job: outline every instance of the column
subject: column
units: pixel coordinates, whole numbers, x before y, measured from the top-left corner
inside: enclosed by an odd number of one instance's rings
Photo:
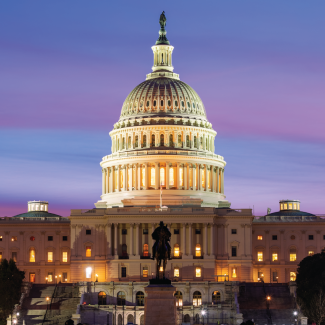
[[[109,168],[105,168],[106,172],[106,188],[105,193],[109,193]]]
[[[114,223],[114,255],[115,259],[118,258],[118,240],[117,235],[118,237],[118,230],[117,232],[118,227],[118,223]]]
[[[203,254],[205,258],[208,254],[208,248],[207,250],[208,244],[208,235],[207,228],[208,224],[206,223],[204,223],[204,231],[203,246]]]
[[[125,185],[124,190],[127,191],[129,190],[129,184],[128,180],[129,176],[129,165],[127,164],[125,164],[125,179],[124,183]]]
[[[135,172],[135,176],[134,180],[135,182],[136,183],[132,184],[135,190],[138,190],[138,163],[136,163],[133,168],[134,168]],[[132,180],[133,178],[133,169],[132,171]]]
[[[201,191],[202,189],[202,175],[201,168],[202,170],[200,163],[198,166],[198,190]]]
[[[119,193],[120,189],[120,165],[118,165],[117,172],[118,170],[117,175],[118,175],[117,178],[117,190]]]
[[[114,192],[113,183],[114,171],[114,167],[109,167],[109,191],[110,193]]]
[[[215,182],[216,184],[215,179],[215,167],[213,166],[211,166],[211,192],[215,192]]]
[[[137,182],[138,188],[136,189],[141,190],[141,170],[142,168],[140,164],[139,163],[137,170],[137,176],[136,174],[137,180]]]
[[[221,176],[222,176],[221,181],[221,193],[224,194],[224,169],[222,169]]]
[[[219,193],[220,193],[219,182],[219,169],[220,171],[219,167],[216,167],[216,175],[217,173],[216,182],[216,192]]]
[[[181,246],[182,251],[181,251],[184,256],[186,255],[186,223],[183,223],[183,229],[182,244],[182,248]]]
[[[208,191],[208,167],[206,163],[205,166],[205,191]]]
[[[188,188],[188,164],[184,164],[183,169],[184,185],[184,189],[187,190]]]
[[[144,183],[144,187],[147,191],[148,187],[148,164],[146,163],[144,163],[145,169],[145,176]]]
[[[102,195],[105,194],[105,168],[102,168]]]
[[[139,243],[140,245],[139,240],[139,225],[141,224],[137,223],[135,224],[136,226],[136,239],[135,252],[136,256],[140,257],[139,256]]]
[[[159,179],[159,163],[157,162],[155,162],[155,188],[156,190],[160,188]]]
[[[210,256],[213,256],[214,254],[214,225],[212,222],[210,225]]]
[[[180,163],[177,163],[177,167],[176,171],[177,170],[176,172],[177,176],[176,174],[177,187],[178,191],[180,188],[180,175],[179,170],[180,170],[179,166],[180,168]]]
[[[189,229],[189,250],[188,255],[190,255],[191,257],[192,253],[192,223],[188,223]]]
[[[111,223],[107,223],[106,226],[106,231],[107,247],[107,258],[110,258],[112,255],[112,250],[111,233],[111,228],[112,224]]]
[[[196,189],[195,182],[196,184],[195,176],[195,172],[196,168],[195,164],[192,164],[192,190],[195,191],[196,191]]]
[[[123,165],[122,167],[123,179],[123,191],[127,191],[127,165]]]
[[[166,189],[169,189],[169,171],[170,163],[168,162],[166,162]]]
[[[134,242],[133,237],[134,223],[130,223],[130,248],[129,253],[130,251],[130,256],[133,256],[133,250]]]

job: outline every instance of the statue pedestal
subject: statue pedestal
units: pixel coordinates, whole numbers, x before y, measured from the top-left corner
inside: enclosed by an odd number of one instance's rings
[[[144,325],[176,325],[177,318],[176,315],[176,299],[174,295],[176,288],[170,284],[151,284],[144,289],[147,295],[145,299],[145,318]]]

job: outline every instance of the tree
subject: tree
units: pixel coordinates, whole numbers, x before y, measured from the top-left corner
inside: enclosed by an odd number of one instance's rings
[[[297,287],[297,302],[300,307],[303,314],[318,325],[325,319],[325,252],[324,250],[319,254],[315,254],[311,256],[308,256],[301,261],[298,266],[296,281]]]
[[[23,280],[25,277],[25,272],[21,271],[17,268],[16,263],[11,259],[9,260],[3,259],[0,264],[0,320],[6,320],[9,315],[11,315],[15,307],[15,305],[19,303],[21,295],[21,289]]]

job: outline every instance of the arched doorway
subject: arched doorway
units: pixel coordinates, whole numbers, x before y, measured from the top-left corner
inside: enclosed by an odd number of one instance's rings
[[[98,298],[98,305],[106,305],[106,293],[101,291],[100,293],[99,291]]]
[[[125,304],[125,293],[123,291],[119,291],[117,295],[117,305],[120,306],[124,306]]]
[[[138,291],[136,295],[136,300],[137,306],[144,306],[144,293],[142,291]]]

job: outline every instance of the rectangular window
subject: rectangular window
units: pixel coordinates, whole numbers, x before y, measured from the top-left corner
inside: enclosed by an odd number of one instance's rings
[[[86,229],[86,235],[91,235],[91,229]]]
[[[148,276],[148,267],[143,267],[142,276],[143,278],[147,278]]]
[[[15,261],[13,262],[17,262],[17,252],[12,252],[12,259]]]
[[[179,268],[174,268],[174,277],[179,277],[180,271],[179,273]]]
[[[195,234],[201,234],[201,229],[195,229]]]
[[[237,278],[237,273],[236,270],[237,272],[236,268],[232,268],[232,278]]]
[[[259,271],[258,274],[258,279],[263,279],[264,277],[264,276],[263,272]]]
[[[62,262],[68,262],[68,253],[66,252],[62,252]]]
[[[48,262],[53,262],[53,252],[48,252]]]
[[[308,239],[310,240],[313,240],[314,238],[314,236],[312,235],[308,235]]]
[[[179,233],[179,229],[174,229],[174,234],[178,235]]]
[[[127,229],[122,229],[121,232],[122,230],[122,235],[127,235]]]
[[[236,246],[232,246],[232,257],[236,257],[237,255],[237,247]]]
[[[48,241],[53,241],[53,236],[48,236]]]
[[[143,230],[143,234],[148,234],[148,229],[146,228],[144,229]]]
[[[272,253],[272,261],[278,261],[278,253]]]
[[[284,210],[287,210],[287,204],[285,203],[283,207],[284,207]]]
[[[296,272],[290,272],[290,281],[296,281]]]
[[[272,240],[277,240],[277,235],[272,235]]]
[[[34,249],[30,249],[30,257],[29,262],[35,262],[35,250]]]
[[[174,257],[179,257],[180,252],[179,247],[178,245],[174,247]]]
[[[65,272],[62,273],[62,278],[63,282],[67,282],[67,273]]]
[[[257,257],[258,261],[263,261],[263,251],[262,253],[261,251],[257,253]]]
[[[86,270],[86,278],[89,279],[91,278],[92,272],[92,268],[91,267],[87,267]]]
[[[17,236],[12,236],[11,241],[17,241]]]
[[[63,236],[62,239],[64,241],[68,241],[68,236]]]
[[[263,236],[259,235],[257,236],[257,240],[263,240]]]
[[[308,255],[310,256],[314,255],[314,251],[308,251]]]
[[[48,282],[53,282],[53,273],[51,272],[49,272],[47,278],[48,278]]]
[[[296,253],[292,252],[292,254],[290,251],[290,260],[291,262],[296,261]]]
[[[197,277],[201,277],[201,268],[200,267],[196,267],[196,274],[195,272],[196,276]]]
[[[237,234],[237,229],[231,229],[231,234]]]
[[[91,246],[86,246],[86,257],[91,257]]]
[[[126,277],[126,267],[121,267],[121,277]]]
[[[277,271],[273,271],[272,274],[272,276],[273,282],[277,282],[278,280],[278,275]]]

